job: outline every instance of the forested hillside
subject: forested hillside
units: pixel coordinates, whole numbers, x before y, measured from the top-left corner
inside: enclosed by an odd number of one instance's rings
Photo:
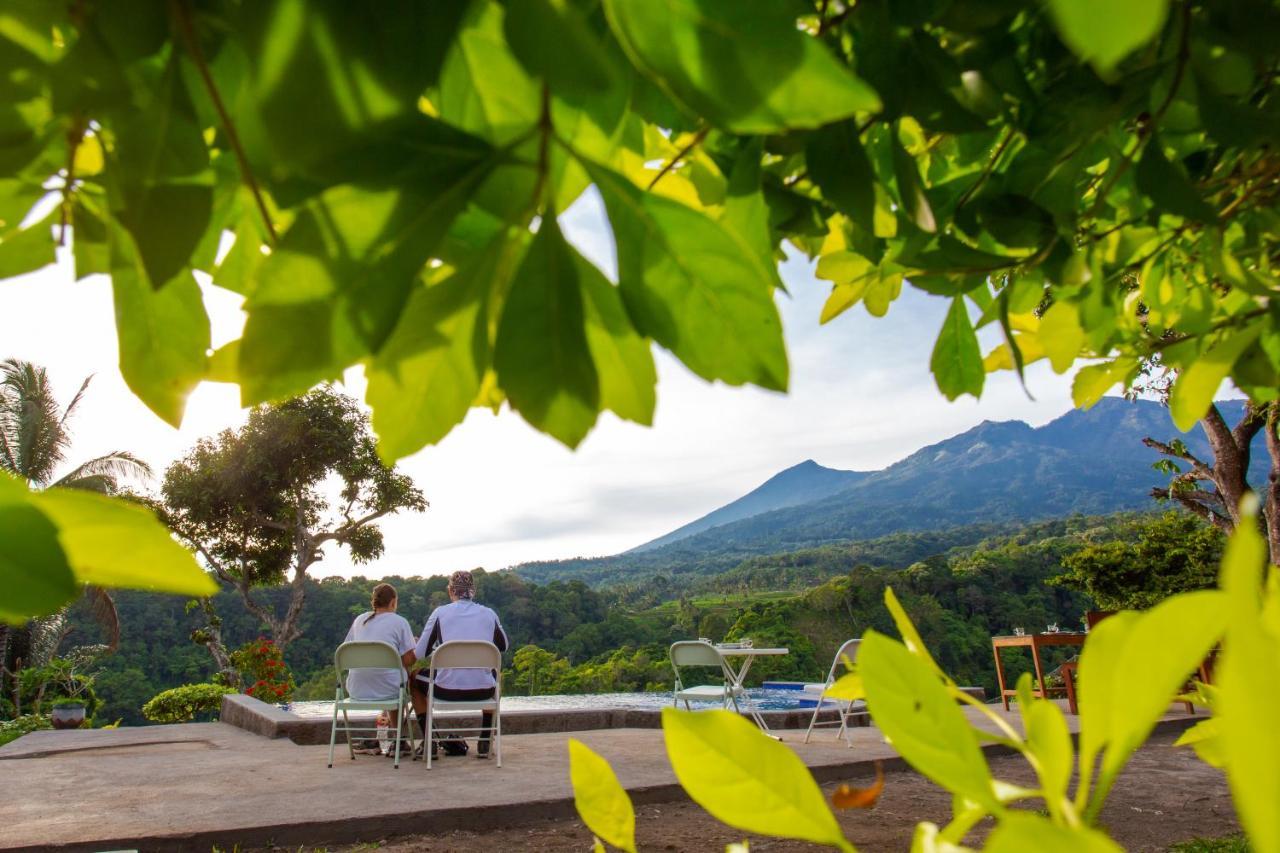
[[[536,584],[512,572],[478,572],[478,598],[498,611],[511,637],[509,690],[518,693],[667,689],[669,677],[665,648],[676,639],[705,636],[717,639],[744,637],[786,645],[793,653],[753,669],[758,676],[817,680],[839,642],[870,627],[891,630],[882,602],[883,586],[892,583],[946,668],[964,681],[992,687],[989,635],[1021,626],[1031,630],[1056,621],[1065,628],[1077,625],[1087,603],[1081,595],[1043,583],[1061,571],[1061,559],[1085,545],[1115,539],[1141,515],[1075,517],[1010,529],[976,526],[949,532],[899,534],[878,540],[745,559],[717,574],[695,565],[687,572],[664,573],[611,588],[594,589],[579,581]],[[141,703],[164,688],[208,679],[215,669],[206,651],[189,640],[190,631],[204,622],[177,597],[125,591],[116,598],[124,631],[119,651],[104,660],[97,690],[105,702],[100,718],[138,724]],[[365,610],[374,578],[326,579],[309,585],[302,637],[288,647],[287,660],[301,686],[300,697],[328,697],[333,648],[342,640],[354,614]],[[445,601],[445,578],[390,578],[400,591],[400,611],[418,631],[430,608]],[[225,639],[232,647],[259,636],[262,629],[230,592],[216,597]],[[284,606],[285,590],[276,590],[277,605]],[[91,634],[76,634],[69,642],[92,639]],[[77,626],[91,622],[76,613]]]

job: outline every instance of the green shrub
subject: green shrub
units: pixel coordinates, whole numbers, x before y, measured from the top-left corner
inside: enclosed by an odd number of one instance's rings
[[[1062,560],[1065,573],[1050,580],[1051,584],[1078,590],[1088,595],[1101,610],[1147,609],[1175,594],[1213,588],[1225,542],[1223,533],[1185,512],[1171,511],[1157,518],[1134,525],[1130,538],[1086,547]]]
[[[213,684],[202,683],[185,685],[160,692],[142,707],[142,714],[149,720],[156,723],[179,723],[191,721],[202,715],[214,715],[220,708],[223,695],[237,692],[230,688]]]
[[[26,714],[12,720],[0,721],[0,746],[7,744],[33,731],[53,728],[50,719],[47,715],[33,714]]]

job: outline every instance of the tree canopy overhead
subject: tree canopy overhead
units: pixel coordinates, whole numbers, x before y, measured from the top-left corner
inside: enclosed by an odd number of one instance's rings
[[[163,419],[179,423],[188,392],[202,380],[238,382],[245,405],[289,398],[362,363],[381,456],[391,461],[441,439],[475,406],[510,405],[535,427],[575,447],[605,409],[638,423],[651,422],[655,403],[654,342],[706,379],[785,390],[789,371],[775,301],[778,257],[803,251],[832,286],[823,321],[859,304],[881,316],[907,285],[951,302],[930,365],[944,395],[981,394],[986,373],[1046,359],[1060,373],[1086,358],[1074,385],[1083,406],[1157,362],[1177,372],[1169,403],[1178,426],[1190,427],[1227,377],[1261,405],[1277,398],[1280,347],[1275,274],[1280,9],[1273,0],[1113,0],[794,0],[471,0],[467,3],[198,0],[13,0],[0,15],[0,278],[51,264],[57,243],[69,246],[77,276],[110,276],[122,372],[132,390]],[[602,200],[617,253],[616,284],[566,242],[555,219],[592,185]],[[246,298],[243,337],[215,351],[195,272]],[[80,572],[44,546],[37,549],[60,567],[61,593],[35,593],[19,614],[46,611]],[[990,324],[1005,342],[984,357],[975,330]],[[34,578],[30,556],[16,577]]]
[[[155,412],[176,424],[189,390],[205,378],[239,382],[244,404],[286,398],[363,362],[382,455],[394,459],[440,439],[474,406],[508,403],[536,427],[576,446],[604,409],[646,424],[654,411],[653,340],[705,379],[785,390],[789,371],[773,294],[784,244],[818,258],[818,275],[833,283],[824,321],[859,303],[881,316],[907,284],[952,301],[931,364],[945,395],[981,394],[985,372],[1047,358],[1060,373],[1081,357],[1098,358],[1075,381],[1081,405],[1130,380],[1152,353],[1181,372],[1171,400],[1177,423],[1189,427],[1227,375],[1257,400],[1276,397],[1280,336],[1272,306],[1280,113],[1275,97],[1280,11],[1273,2],[886,0],[791,2],[724,0],[531,0],[357,5],[299,0],[45,3],[10,3],[0,30],[0,70],[6,77],[0,272],[12,276],[52,261],[55,240],[73,244],[77,276],[111,275],[124,376]],[[616,286],[565,241],[554,220],[592,184],[602,197],[618,253]],[[208,321],[192,271],[245,296],[248,319],[242,338],[210,355]],[[49,185],[62,201],[45,221],[19,225]],[[1006,343],[983,359],[974,326],[1001,327]],[[224,231],[236,235],[229,252],[218,253]]]

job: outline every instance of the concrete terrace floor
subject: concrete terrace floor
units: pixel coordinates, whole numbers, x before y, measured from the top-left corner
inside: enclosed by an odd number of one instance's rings
[[[100,850],[193,850],[217,846],[310,845],[370,840],[398,834],[495,829],[548,818],[570,818],[574,812],[566,740],[575,736],[608,759],[637,804],[685,800],[667,761],[661,730],[620,729],[505,737],[503,767],[471,757],[441,758],[429,772],[422,762],[403,762],[398,772],[383,756],[348,758],[341,743],[332,769],[327,768],[327,746],[299,746],[286,739],[267,739],[224,724],[211,723],[78,732],[36,732],[0,749],[0,778],[5,780],[6,797],[0,803],[0,850],[49,849]],[[785,731],[780,734],[822,782],[866,775],[872,762],[884,759],[887,772],[905,768],[875,727],[852,728],[853,750],[835,740],[834,729],[823,729],[813,743],[802,744],[803,731]],[[1162,719],[1159,730],[1179,730],[1198,720],[1177,707]],[[978,722],[979,712],[966,707],[965,713]],[[1074,733],[1079,718],[1067,716]],[[1016,710],[1007,717],[1017,727]]]

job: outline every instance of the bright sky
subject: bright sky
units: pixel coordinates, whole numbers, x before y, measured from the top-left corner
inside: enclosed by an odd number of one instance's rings
[[[907,287],[885,318],[871,318],[860,305],[822,328],[816,321],[830,286],[814,278],[812,265],[798,257],[781,268],[790,294],[778,296],[791,362],[790,394],[706,383],[658,349],[659,392],[655,425],[647,429],[607,415],[575,453],[529,427],[515,413],[476,410],[441,443],[400,462],[432,502],[426,514],[394,517],[385,523],[387,553],[376,565],[352,568],[344,553],[329,553],[319,574],[426,575],[482,566],[493,569],[531,560],[612,554],[657,537],[746,493],[780,470],[810,458],[832,468],[877,469],[987,419],[1046,423],[1071,408],[1069,382],[1039,363],[1027,372],[1032,401],[1009,372],[989,376],[983,400],[945,401],[928,371],[930,352],[948,304]],[[72,463],[114,449],[133,450],[161,471],[198,438],[244,422],[235,386],[205,383],[192,395],[181,430],[168,427],[129,392],[118,370],[110,284],[102,275],[73,283],[69,257],[53,267],[0,285],[0,358],[17,357],[46,366],[60,398],[67,402],[85,376],[96,375],[75,422]],[[612,274],[613,249],[597,198],[588,195],[561,219],[566,234],[582,251]],[[213,322],[215,346],[238,336],[243,320],[237,295],[207,285],[204,296]],[[365,388],[359,369],[348,372],[346,391],[362,398]]]

